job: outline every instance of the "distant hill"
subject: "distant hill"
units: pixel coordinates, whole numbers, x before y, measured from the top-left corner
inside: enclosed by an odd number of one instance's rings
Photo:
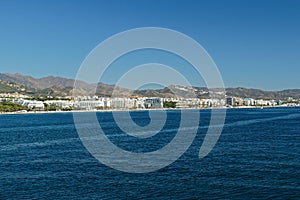
[[[15,84],[15,83],[3,80],[0,79],[0,93],[7,93],[22,92],[26,91],[26,88],[24,86],[17,84]]]
[[[16,92],[38,96],[71,96],[73,93],[73,87],[75,80],[60,77],[50,76],[42,78],[36,78],[19,74],[0,73],[0,92]],[[83,81],[77,81],[78,87],[81,89],[77,91],[79,95],[91,95],[95,94],[95,86],[97,86],[96,93],[97,96],[111,97],[113,90],[120,97],[135,95],[150,97],[177,97],[193,97],[194,93],[198,98],[209,98],[208,88],[202,87],[192,87],[173,85],[161,89],[153,90],[132,90],[102,83],[98,83],[90,84]],[[226,88],[226,96],[261,99],[280,99],[284,100],[290,98],[300,99],[300,89],[290,89],[279,91],[265,91],[257,89],[239,87],[237,88]]]
[[[265,91],[257,89],[252,89],[239,87],[237,88],[227,88],[226,91],[227,96],[233,96],[246,98],[265,99],[286,99],[290,97],[292,98],[299,99],[300,99],[300,89],[290,89],[279,91]]]
[[[31,76],[28,76],[17,73],[18,74],[0,73],[0,80],[7,82],[13,83],[16,85],[21,85],[26,89],[22,92],[25,93],[30,94],[38,96],[71,96],[73,93],[73,88],[75,80],[73,79],[69,79],[60,77],[50,76],[42,78],[35,78]],[[103,96],[111,96],[115,87],[115,92],[120,96],[127,96],[133,92],[129,89],[118,87],[113,86],[115,85],[110,85],[102,83],[95,84],[90,84],[83,81],[77,81],[76,83],[80,90],[79,95],[93,95],[95,92],[95,88],[97,85],[96,95]],[[20,92],[19,90],[15,92]],[[1,88],[5,87],[0,86]],[[8,89],[4,90],[7,91]]]
[[[60,77],[50,76],[42,78],[33,78],[32,76],[28,76],[17,73],[18,74],[0,73],[0,80],[9,81],[18,84],[26,86],[27,88],[42,89],[50,88],[54,86],[59,87],[73,87],[75,79],[69,79]],[[91,88],[91,85],[82,81],[80,81],[80,87],[87,90]]]

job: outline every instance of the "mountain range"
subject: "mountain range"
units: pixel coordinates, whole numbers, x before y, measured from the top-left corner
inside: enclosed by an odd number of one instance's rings
[[[34,96],[53,96],[58,97],[72,96],[73,92],[73,87],[75,80],[61,77],[50,76],[42,78],[37,78],[20,74],[0,73],[0,93],[9,93],[16,92],[24,94],[28,94]],[[77,94],[84,95],[90,95],[94,94],[105,97],[111,96],[113,90],[120,97],[126,97],[133,95],[153,97],[175,97],[174,92],[176,93],[177,97],[191,97],[195,93],[198,98],[209,98],[208,88],[204,87],[192,87],[173,85],[160,89],[137,90],[133,91],[133,90],[103,83],[89,83],[82,81],[77,81],[76,83],[78,87]],[[226,88],[226,95],[229,96],[246,98],[265,99],[278,99],[285,100],[289,98],[300,99],[300,89],[290,89],[279,91],[265,91],[257,89],[239,87],[237,88]]]

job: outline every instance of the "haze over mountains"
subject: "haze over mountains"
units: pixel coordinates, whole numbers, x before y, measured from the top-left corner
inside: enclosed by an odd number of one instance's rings
[[[24,94],[29,94],[35,96],[58,96],[63,97],[68,96],[72,96],[73,91],[73,87],[75,80],[61,77],[50,76],[42,78],[36,78],[19,74],[0,73],[0,93],[11,92],[18,92]],[[124,97],[134,95],[153,97],[175,97],[172,91],[176,92],[177,96],[184,97],[190,97],[191,92],[195,92],[198,98],[208,98],[208,90],[204,87],[189,87],[174,85],[169,86],[162,89],[150,90],[138,90],[134,91],[126,88],[117,87],[103,83],[98,83],[90,84],[83,81],[78,81],[77,83],[80,89],[80,95],[94,95],[94,89],[97,85],[96,95],[107,97],[111,96],[114,88],[119,97]],[[227,96],[231,96],[247,98],[264,99],[286,99],[290,98],[300,99],[300,89],[290,89],[279,91],[265,91],[257,89],[252,89],[239,87],[237,88],[227,88],[226,91]]]

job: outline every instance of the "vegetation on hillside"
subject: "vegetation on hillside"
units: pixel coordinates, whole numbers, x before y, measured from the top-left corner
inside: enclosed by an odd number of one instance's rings
[[[6,74],[0,73],[0,93],[12,93],[17,92],[27,94],[31,96],[48,97],[48,96],[59,97],[72,96],[73,92],[74,79],[68,79],[60,77],[55,77],[51,76],[43,78],[34,78],[29,76],[25,76],[21,74]],[[89,83],[82,81],[77,81],[79,88],[76,92],[79,95],[83,96],[94,95],[105,97],[110,97],[113,91],[120,97],[127,97],[133,95],[149,97],[180,98],[191,98],[195,96],[199,98],[210,98],[207,87],[193,87],[191,88],[186,86],[172,85],[161,89],[151,90],[132,90],[102,83]],[[275,99],[288,100],[289,98],[300,99],[300,89],[290,89],[279,91],[266,91],[255,89],[239,87],[240,88],[226,88],[226,95],[229,96],[245,98],[264,99]]]
[[[0,112],[14,112],[22,110],[27,110],[28,108],[24,106],[19,105],[15,103],[9,102],[0,102]]]
[[[21,92],[25,90],[25,88],[21,86],[14,83],[1,80],[0,81],[0,93],[10,93]]]
[[[68,98],[64,98],[52,97],[42,97],[36,96],[34,97],[26,98],[26,100],[33,100],[40,101],[55,100],[67,100],[68,101],[72,99]]]

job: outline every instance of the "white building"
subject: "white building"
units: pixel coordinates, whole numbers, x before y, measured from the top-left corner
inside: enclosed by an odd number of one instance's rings
[[[100,100],[87,100],[85,101],[76,101],[74,104],[74,106],[78,108],[78,107],[82,109],[88,109],[86,110],[95,109],[98,107],[104,107],[104,102]]]
[[[255,100],[251,98],[245,98],[243,101],[244,105],[247,106],[255,106]]]
[[[68,108],[72,108],[74,106],[74,102],[73,101],[61,100],[48,100],[44,102],[45,104],[50,105],[55,105],[57,107],[64,109]]]
[[[151,97],[153,98],[148,98],[144,99],[144,107],[147,108],[163,108],[163,98]]]
[[[29,108],[30,109],[36,109],[43,110],[44,108],[44,103],[42,101],[30,100],[25,100],[21,99],[15,102],[21,105]]]

